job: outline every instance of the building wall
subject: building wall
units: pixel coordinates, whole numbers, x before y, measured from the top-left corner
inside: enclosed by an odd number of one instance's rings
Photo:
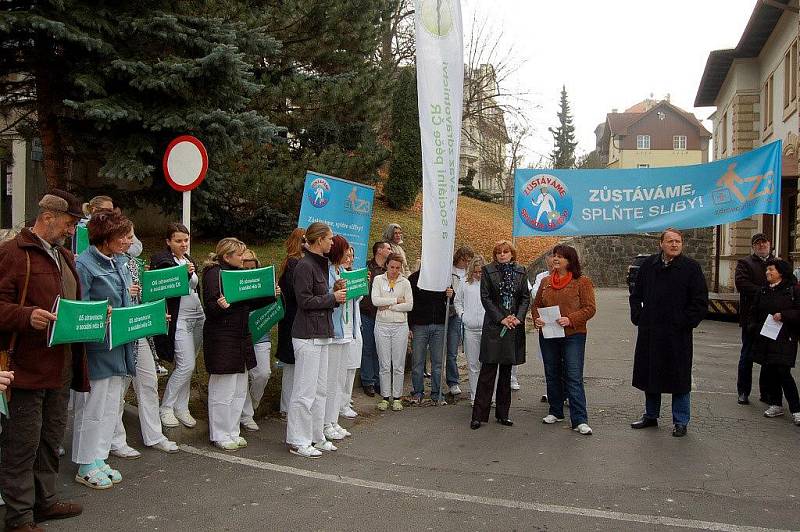
[[[698,151],[702,149],[701,140],[696,128],[691,125],[686,119],[678,115],[670,109],[662,107],[664,120],[660,120],[657,111],[645,116],[640,120],[628,128],[628,135],[623,138],[621,148],[625,151],[637,149],[637,135],[650,135],[650,150],[673,150],[673,135],[683,135],[687,137],[687,151]]]
[[[699,164],[703,162],[703,152],[696,150],[692,151],[688,150],[634,150],[622,150],[617,163],[619,168],[636,168],[641,164],[647,164],[651,167],[658,167],[677,166]]]

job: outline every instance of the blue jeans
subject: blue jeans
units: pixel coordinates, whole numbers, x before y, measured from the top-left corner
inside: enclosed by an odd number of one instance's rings
[[[454,315],[449,318],[447,340],[447,352],[446,381],[449,386],[459,385],[459,375],[457,361],[458,347],[462,340],[463,323],[460,317]]]
[[[367,314],[361,314],[361,331],[363,339],[362,358],[361,362],[360,377],[362,387],[370,385],[374,386],[377,392],[380,388],[379,381],[379,364],[374,334],[375,324],[375,319]]]
[[[441,373],[441,359],[445,338],[445,331],[444,324],[434,324],[430,325],[413,325],[412,330],[413,335],[412,344],[412,379],[413,395],[424,395],[424,381],[423,374],[427,352],[430,348],[431,358],[431,398],[436,401],[441,399],[440,387]]]
[[[690,393],[680,393],[672,394],[672,409],[673,423],[677,425],[688,425],[690,418]],[[661,400],[661,394],[657,393],[645,392],[646,399],[645,410],[645,417],[649,419],[658,419],[660,414]]]
[[[549,414],[561,419],[564,419],[564,387],[566,387],[566,395],[569,400],[571,425],[575,429],[579,424],[588,422],[585,392],[583,382],[583,372],[586,334],[575,334],[561,338],[555,338],[545,339],[540,333],[539,342],[544,364],[548,399],[549,403]]]

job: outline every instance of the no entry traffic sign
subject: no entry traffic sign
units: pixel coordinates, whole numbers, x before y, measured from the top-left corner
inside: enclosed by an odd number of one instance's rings
[[[183,192],[194,189],[202,182],[206,175],[208,167],[208,157],[207,152],[202,142],[192,135],[184,135],[176,138],[168,145],[163,160],[163,172],[168,183],[173,189]]]

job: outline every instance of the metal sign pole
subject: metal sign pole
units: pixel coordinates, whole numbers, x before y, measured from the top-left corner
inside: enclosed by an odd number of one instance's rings
[[[191,209],[191,190],[187,190],[182,192],[183,205],[182,208],[182,222],[185,227],[191,231],[191,221],[190,217]],[[189,251],[187,248],[187,254]]]

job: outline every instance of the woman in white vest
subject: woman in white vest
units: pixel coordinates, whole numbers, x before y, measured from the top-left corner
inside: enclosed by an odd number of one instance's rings
[[[400,255],[394,253],[387,258],[386,264],[387,272],[377,277],[373,283],[371,295],[373,304],[377,308],[375,336],[380,368],[379,372],[382,397],[377,406],[380,411],[386,411],[390,405],[393,411],[403,410],[401,399],[403,389],[404,371],[409,331],[407,319],[407,313],[413,309],[413,296],[410,282],[402,274],[403,260]]]
[[[458,285],[455,294],[454,304],[457,314],[462,320],[464,327],[464,349],[468,364],[468,374],[470,386],[470,400],[474,403],[481,365],[479,358],[480,352],[481,335],[485,312],[481,299],[480,287],[481,281],[481,270],[485,265],[485,261],[482,256],[476,255],[468,263],[466,270],[466,280]]]
[[[360,368],[361,364],[363,344],[363,339],[361,331],[361,313],[360,304],[363,296],[348,302],[353,308],[352,313],[353,317],[354,337],[353,341],[349,343],[347,351],[340,368],[340,387],[341,391],[339,403],[340,415],[350,419],[357,417],[357,413],[352,407],[352,393],[356,370]],[[344,265],[346,269],[351,269],[354,258],[354,248],[350,246],[346,255]]]

